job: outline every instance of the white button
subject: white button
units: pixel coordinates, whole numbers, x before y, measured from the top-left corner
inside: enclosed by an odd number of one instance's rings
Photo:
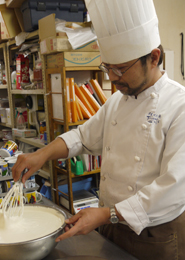
[[[101,177],[102,181],[105,181],[106,177],[104,176]]]
[[[111,123],[114,127],[117,123],[114,119]]]
[[[100,201],[99,204],[102,208],[104,205],[103,201]]]
[[[150,94],[151,98],[153,99],[157,97],[157,96],[154,92]]]
[[[131,191],[133,191],[134,190],[132,186],[128,186],[128,190]]]
[[[148,129],[147,128],[147,125],[146,124],[142,124],[143,131],[144,130]]]
[[[133,157],[135,158],[135,161],[140,162],[141,160],[141,158],[137,156]]]
[[[128,100],[128,95],[124,95],[125,102],[126,101]]]
[[[109,151],[110,149],[110,147],[108,145],[106,148],[106,151]]]

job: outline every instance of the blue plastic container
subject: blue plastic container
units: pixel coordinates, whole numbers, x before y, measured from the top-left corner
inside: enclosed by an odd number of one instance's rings
[[[87,178],[83,180],[76,182],[72,183],[72,186],[73,192],[81,190],[90,190],[91,188],[92,179],[94,178],[90,177],[88,178]],[[68,194],[68,184],[64,184],[66,185],[62,185],[58,186],[58,189],[63,192],[67,194]]]
[[[40,193],[46,198],[50,200],[52,200],[51,189],[51,187],[46,186],[43,184],[41,188]]]
[[[46,16],[51,15],[49,14],[55,13],[55,17],[66,21],[75,22],[83,22],[83,17],[85,6],[84,1],[82,0],[40,0],[42,1],[34,0],[25,0],[21,7],[21,9],[23,16],[24,31],[28,32],[39,29],[38,28],[38,21]]]

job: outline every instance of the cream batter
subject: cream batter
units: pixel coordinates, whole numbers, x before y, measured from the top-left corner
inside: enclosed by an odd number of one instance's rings
[[[54,209],[46,207],[32,206],[24,206],[24,212],[22,217],[8,218],[10,219],[6,218],[5,219],[1,209],[0,212],[0,244],[13,243],[23,242],[39,238],[47,235],[55,231],[61,227],[64,223],[65,219],[63,215],[58,211]]]

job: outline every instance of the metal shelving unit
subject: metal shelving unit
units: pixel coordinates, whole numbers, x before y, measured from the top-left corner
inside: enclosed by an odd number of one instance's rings
[[[0,121],[0,126],[11,128],[12,128],[12,125],[11,125],[7,123],[1,123]]]
[[[19,90],[15,89],[17,90],[11,90],[11,94],[22,94],[26,95],[27,94],[28,95],[33,94],[40,95],[38,94],[43,95],[45,94],[45,90],[41,89],[26,90]]]
[[[6,85],[0,85],[0,89],[7,89],[8,87],[7,83]]]
[[[3,57],[5,68],[5,72],[6,76],[7,84],[3,85],[0,85],[0,94],[2,90],[3,92],[4,90],[7,94],[7,95],[9,102],[9,107],[11,111],[13,110],[13,106],[12,99],[10,91],[10,82],[12,82],[8,80],[10,80],[9,75],[8,63],[7,54],[7,45],[6,43],[2,43],[1,45],[0,43],[0,50],[2,51]],[[7,123],[0,123],[1,126],[12,128],[13,124],[12,125],[13,119],[12,112],[11,114],[11,125]],[[0,95],[1,97],[3,96],[1,95]]]
[[[12,53],[18,52],[20,48],[20,46],[16,46],[16,44],[15,39],[11,39],[6,43],[2,46],[6,49],[5,53],[7,66],[7,74],[8,84],[5,86],[0,86],[0,92],[2,87],[3,88],[7,89],[8,93],[9,102],[11,110],[11,122],[12,122],[11,126],[8,127],[12,128],[15,127],[15,99],[18,94],[22,95],[26,97],[28,95],[43,95],[44,104],[46,121],[46,127],[48,143],[50,142],[50,132],[49,134],[50,129],[48,123],[48,107],[47,100],[46,91],[44,88],[42,89],[20,90],[11,88],[11,75],[10,71],[11,61],[12,56],[11,58]],[[21,142],[31,145],[36,148],[41,148],[45,146],[46,145],[42,143],[38,137],[36,138],[32,138],[14,137],[14,141]],[[49,169],[46,171],[41,169],[38,174],[51,182],[51,185],[53,185],[52,180],[53,180],[52,173],[52,162],[49,162]],[[35,42],[39,41],[39,39],[38,30],[33,32],[29,33],[25,41],[25,43],[29,43],[33,41]],[[9,125],[0,123],[0,125],[7,126]],[[16,4],[20,3],[21,2],[16,0]],[[7,1],[10,2],[15,3],[15,1]],[[44,78],[43,76],[43,80],[44,82]]]
[[[24,143],[26,143],[38,148],[41,148],[45,146],[46,145],[42,143],[38,137],[36,138],[30,138],[16,137],[16,140],[20,141]]]

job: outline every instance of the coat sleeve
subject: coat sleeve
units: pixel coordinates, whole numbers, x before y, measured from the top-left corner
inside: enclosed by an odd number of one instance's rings
[[[173,122],[168,131],[166,136],[165,147],[163,154],[159,176],[149,185],[143,187],[133,196],[123,201],[116,204],[116,207],[118,211],[124,218],[130,227],[139,235],[143,229],[148,226],[152,226],[168,222],[179,216],[185,209],[185,114],[183,111]]]

